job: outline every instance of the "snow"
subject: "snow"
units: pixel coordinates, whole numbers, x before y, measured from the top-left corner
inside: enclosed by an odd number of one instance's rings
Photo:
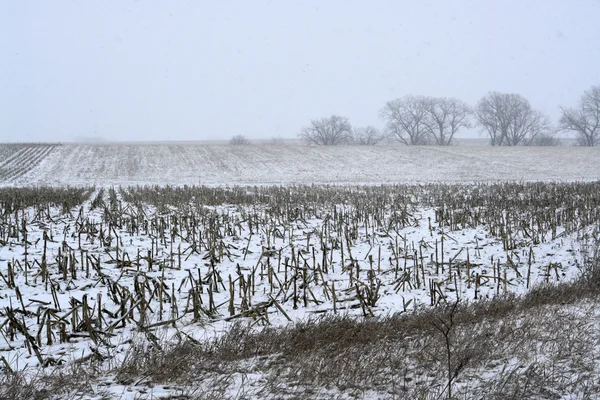
[[[258,185],[308,183],[375,184],[411,182],[465,182],[519,180],[590,181],[600,179],[600,149],[575,148],[407,147],[376,147],[240,146],[185,144],[124,144],[116,145],[57,145],[22,176],[3,181],[2,185],[102,186],[148,184]],[[133,291],[136,284],[164,279],[167,288],[176,288],[177,313],[170,302],[162,302],[163,312],[158,313],[159,301],[149,302],[154,311],[145,322],[145,326],[178,317],[178,328],[196,339],[206,340],[221,334],[230,325],[228,277],[236,280],[264,267],[267,262],[276,265],[278,257],[264,253],[270,248],[281,252],[281,260],[302,254],[308,267],[313,267],[313,251],[318,262],[324,256],[315,236],[326,224],[326,216],[297,222],[293,230],[267,239],[265,230],[251,233],[248,224],[239,224],[239,232],[222,236],[223,244],[231,253],[215,266],[223,281],[224,289],[214,293],[215,312],[212,319],[203,314],[197,322],[192,313],[182,314],[190,300],[191,277],[202,276],[205,285],[212,268],[207,261],[207,248],[197,253],[185,250],[190,245],[181,237],[167,233],[164,243],[148,234],[129,232],[126,228],[116,230],[108,246],[95,235],[76,233],[78,217],[98,226],[106,223],[102,210],[92,208],[90,199],[66,215],[52,207],[50,220],[38,220],[35,206],[24,211],[29,224],[27,256],[23,242],[12,239],[0,248],[0,270],[6,277],[8,263],[42,260],[44,229],[53,239],[47,247],[51,285],[45,284],[35,270],[15,272],[15,283],[29,312],[58,307],[58,315],[67,316],[73,300],[86,300],[94,311],[100,296],[104,308],[116,315],[120,306],[111,299],[109,284],[116,283]],[[360,316],[366,311],[355,297],[357,280],[369,283],[369,270],[374,270],[381,284],[379,301],[367,310],[380,317],[432,304],[431,289],[440,288],[436,302],[475,299],[475,276],[482,276],[477,298],[487,298],[506,291],[521,293],[538,283],[569,280],[578,275],[583,255],[581,237],[597,234],[598,224],[567,235],[560,229],[541,243],[528,242],[514,250],[503,250],[502,241],[483,226],[452,231],[435,224],[435,209],[420,204],[411,212],[415,222],[392,234],[360,226],[350,248],[355,263],[349,267],[347,252],[344,266],[340,249],[333,249],[331,269],[323,275],[328,285],[315,284],[306,307],[300,294],[296,309],[289,288],[273,290],[265,275],[256,274],[251,307],[267,303],[265,319],[276,327],[316,315],[335,312],[330,289],[334,281],[337,294],[336,313]],[[58,329],[54,329],[54,344],[41,347],[42,358],[69,364],[101,348],[89,338],[74,338],[59,344]],[[15,340],[0,339],[0,353],[14,370],[35,370],[40,364],[25,346],[25,338],[17,333]],[[141,333],[133,323],[123,328],[115,327],[114,335],[103,338],[114,347],[109,352],[117,363],[129,349],[132,337]],[[244,215],[264,212],[265,204],[241,206],[222,205],[205,207],[216,216],[226,215],[233,221],[244,221]],[[56,260],[59,250],[72,249],[77,259],[77,278],[63,280]],[[460,278],[446,279],[448,270],[435,272],[436,245],[446,244],[438,254],[463,270]],[[0,279],[0,309],[22,307],[16,291]],[[125,253],[133,260],[153,247],[155,254],[153,267],[149,269],[146,261],[127,266],[116,264],[118,242],[121,261]],[[158,210],[150,204],[142,205],[148,220],[177,216],[177,210]],[[123,385],[110,388],[116,396],[135,398],[141,389]],[[43,326],[35,315],[24,313],[23,320],[30,332],[37,333]],[[84,270],[83,256],[93,256],[101,261],[99,269]],[[171,248],[183,250],[181,269],[176,258],[171,258]],[[236,315],[242,311],[241,297],[235,292]],[[175,334],[169,327],[156,330],[167,338]],[[173,393],[156,387],[151,392],[157,396]],[[206,290],[200,295],[206,308],[210,298]],[[117,319],[105,316],[103,327],[110,326]],[[285,274],[281,267],[274,272],[283,283]],[[464,264],[468,253],[470,262],[469,277]],[[530,268],[527,262],[530,249],[534,257]],[[501,265],[501,274],[498,279],[494,265]],[[121,199],[122,208],[133,205]],[[425,268],[414,268],[420,261]],[[55,284],[56,299],[51,292]],[[270,301],[275,300],[283,312]],[[142,317],[134,311],[136,321]]]
[[[5,179],[1,172],[9,167],[0,165],[0,185],[135,185],[139,184],[210,185],[245,185],[323,183],[370,184],[432,182],[470,182],[518,180],[529,181],[551,180],[566,181],[600,179],[600,148],[566,147],[496,147],[486,146],[426,147],[393,145],[379,146],[317,146],[295,145],[256,145],[240,146],[193,143],[132,144],[65,144],[53,147],[48,154],[39,154],[40,159],[30,165],[26,175]],[[22,160],[16,157],[14,162],[22,164]],[[0,153],[8,150],[0,148]]]

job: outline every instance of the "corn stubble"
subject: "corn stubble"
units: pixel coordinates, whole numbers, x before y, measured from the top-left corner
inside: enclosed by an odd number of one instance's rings
[[[525,317],[533,310],[541,316],[563,311],[556,305],[572,296],[596,297],[596,288],[581,290],[583,282],[571,283],[578,289],[545,289],[548,300],[540,300],[532,279],[536,245],[573,235],[584,245],[598,243],[600,183],[503,183],[499,184],[341,187],[317,186],[212,188],[204,187],[34,188],[0,188],[0,246],[20,249],[17,257],[1,261],[0,289],[6,305],[0,312],[1,351],[23,348],[42,368],[75,363],[98,366],[110,359],[120,336],[136,334],[142,341],[120,367],[116,377],[125,384],[141,374],[159,382],[178,382],[189,385],[200,370],[215,387],[227,387],[255,367],[264,372],[264,389],[255,389],[262,398],[271,393],[293,397],[300,390],[324,389],[312,394],[326,398],[337,391],[366,394],[369,390],[393,398],[459,398],[486,392],[491,398],[510,389],[517,395],[539,395],[544,384],[559,390],[591,384],[585,373],[559,374],[577,362],[589,370],[589,356],[594,353],[592,313],[586,306],[584,322],[568,313],[543,325],[550,331],[569,330],[561,345]],[[463,248],[455,237],[463,230],[482,228],[501,245],[506,257],[480,261],[481,244]],[[200,343],[184,331],[192,323],[199,329],[216,320],[235,324],[216,341]],[[418,214],[423,207],[435,210],[427,225],[428,236],[418,242],[408,241],[401,231],[424,223]],[[88,354],[76,360],[45,350],[87,340]],[[378,311],[383,297],[390,293],[403,294],[394,316],[384,318]],[[565,267],[558,261],[545,265],[541,274],[546,284],[561,281]],[[14,383],[24,379],[5,356],[0,358],[4,379]],[[301,311],[310,318],[285,329],[272,325],[273,317],[294,322],[293,313]],[[511,288],[520,284],[533,291],[522,299],[511,296]],[[521,366],[539,350],[540,340],[547,359]],[[162,340],[160,331],[174,330],[177,342]],[[23,287],[34,287],[41,296],[23,297]],[[572,348],[579,356],[569,360],[563,349]],[[481,377],[484,370],[495,371],[494,380]],[[425,293],[420,304],[411,293]],[[356,310],[362,319],[347,317]]]

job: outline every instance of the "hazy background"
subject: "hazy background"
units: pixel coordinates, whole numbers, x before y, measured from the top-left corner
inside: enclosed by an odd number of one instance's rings
[[[556,121],[559,105],[574,106],[583,91],[600,82],[600,0],[396,1],[101,1],[0,1],[0,141],[68,141],[90,137],[108,140],[192,140],[227,139],[239,133],[251,138],[293,137],[309,120],[336,113],[347,116],[354,125],[383,125],[377,114],[387,101],[406,94],[458,97],[472,105],[489,90],[520,93]]]

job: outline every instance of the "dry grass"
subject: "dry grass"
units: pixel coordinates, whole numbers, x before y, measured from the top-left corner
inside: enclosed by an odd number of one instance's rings
[[[0,399],[4,400],[29,399],[35,400],[52,399],[79,399],[92,396],[98,400],[107,400],[112,398],[107,390],[98,387],[94,383],[101,372],[89,364],[83,366],[75,364],[70,367],[49,372],[39,372],[33,377],[26,370],[12,373],[3,372],[0,376]]]

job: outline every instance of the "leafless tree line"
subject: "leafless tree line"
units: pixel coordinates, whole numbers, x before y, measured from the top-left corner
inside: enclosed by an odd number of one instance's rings
[[[347,117],[336,115],[311,121],[310,125],[303,128],[299,135],[301,139],[310,144],[321,145],[359,144],[364,145],[375,145],[381,141],[386,137],[379,130],[371,126],[360,127],[353,129]]]
[[[471,110],[467,104],[455,98],[440,98],[420,96],[406,96],[401,98],[388,102],[380,112],[380,116],[386,123],[386,131],[393,137],[402,143],[409,145],[424,145],[428,144],[449,145],[453,143],[454,137],[461,128],[471,128],[470,118]]]
[[[374,145],[387,138],[392,138],[406,145],[436,145],[445,146],[452,145],[458,132],[465,129],[478,127],[490,140],[492,146],[554,145],[559,141],[554,137],[556,133],[562,131],[576,133],[580,145],[595,146],[600,144],[600,86],[593,86],[583,94],[577,107],[573,108],[561,107],[561,117],[557,127],[553,127],[549,118],[542,112],[533,108],[527,99],[518,94],[494,92],[489,92],[473,108],[457,98],[418,96],[409,95],[387,102],[379,113],[386,126],[382,133],[372,125],[353,129],[347,117],[336,115],[315,120],[301,130],[299,137],[309,144],[322,145],[356,144],[367,145]]]

